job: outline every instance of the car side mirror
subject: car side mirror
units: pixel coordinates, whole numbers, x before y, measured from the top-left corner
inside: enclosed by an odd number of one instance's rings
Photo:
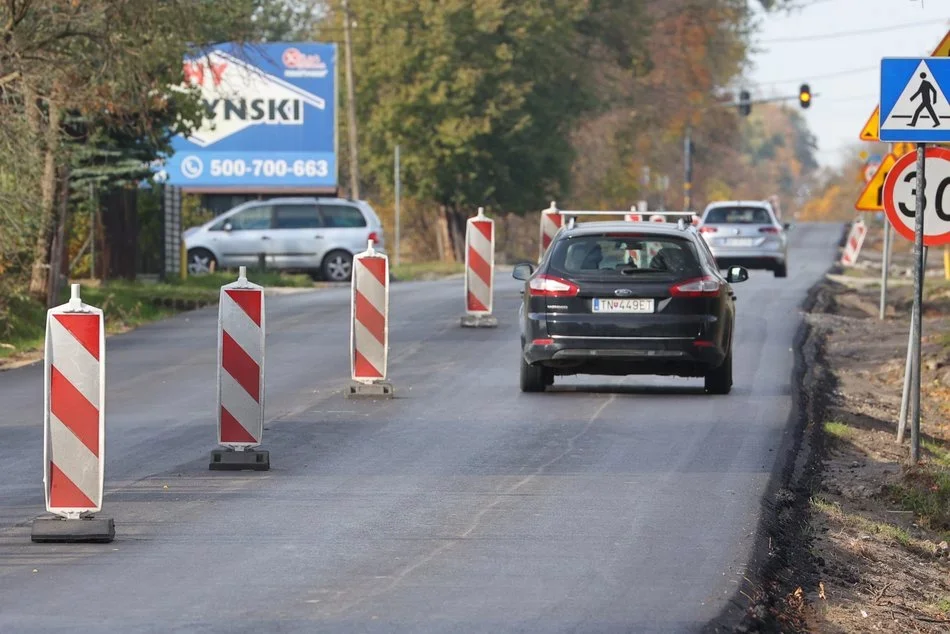
[[[524,281],[528,280],[533,274],[535,269],[533,265],[529,263],[522,263],[515,265],[512,274],[513,278],[517,280]]]
[[[745,268],[738,266],[729,267],[726,280],[730,283],[739,283],[748,280],[749,276],[748,272]]]
[[[231,232],[234,228],[232,224],[233,223],[227,222],[223,225],[222,229],[227,232]]]
[[[791,223],[787,222],[782,224],[785,231],[787,231],[791,229],[792,227]]]

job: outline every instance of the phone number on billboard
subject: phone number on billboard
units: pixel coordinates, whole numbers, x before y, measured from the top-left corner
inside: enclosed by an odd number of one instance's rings
[[[237,177],[249,176],[260,177],[285,177],[291,175],[295,177],[323,178],[329,176],[329,163],[324,160],[301,160],[289,161],[281,159],[255,159],[251,160],[235,159],[211,159],[210,164],[210,176]]]

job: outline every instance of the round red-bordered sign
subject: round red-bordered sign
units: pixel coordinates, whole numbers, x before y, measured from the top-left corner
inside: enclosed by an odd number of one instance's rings
[[[936,246],[950,244],[950,149],[935,147],[926,149],[926,174],[924,217],[924,246]],[[916,193],[916,151],[904,155],[897,161],[886,177],[882,193],[882,201],[887,218],[897,233],[910,241],[914,241]]]

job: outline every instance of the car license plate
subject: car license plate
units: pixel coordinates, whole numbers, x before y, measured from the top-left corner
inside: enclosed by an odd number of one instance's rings
[[[654,299],[630,299],[594,298],[592,306],[592,311],[596,313],[654,313]]]
[[[727,238],[723,241],[725,246],[743,247],[753,246],[757,240],[753,238]]]

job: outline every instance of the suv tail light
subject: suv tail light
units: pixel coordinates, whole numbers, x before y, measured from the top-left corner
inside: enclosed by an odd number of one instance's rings
[[[690,279],[675,285],[670,288],[671,295],[675,297],[707,297],[711,298],[720,296],[721,285],[719,281],[715,278],[711,276],[704,276],[706,277]]]
[[[715,227],[709,226],[703,226],[699,228],[700,233],[715,233],[719,230]]]
[[[580,288],[575,284],[567,280],[558,277],[546,275],[538,275],[529,281],[530,296],[561,297],[575,297],[579,292]]]
[[[778,227],[770,226],[762,227],[758,230],[762,233],[771,234],[778,234],[780,231]]]

